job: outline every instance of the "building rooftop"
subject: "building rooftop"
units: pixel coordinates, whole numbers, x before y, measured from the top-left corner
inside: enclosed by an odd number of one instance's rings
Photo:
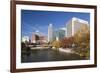
[[[75,17],[73,17],[72,20],[75,21],[79,21],[77,22],[88,24],[88,21],[83,20]]]

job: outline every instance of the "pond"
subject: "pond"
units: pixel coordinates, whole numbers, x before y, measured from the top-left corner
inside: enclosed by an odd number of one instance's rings
[[[30,52],[28,53],[22,53],[21,56],[21,61],[22,63],[35,62],[42,62],[55,61],[62,61],[75,60],[84,60],[84,58],[80,57],[78,54],[66,53],[55,50],[51,49],[33,49],[35,50],[30,50]]]

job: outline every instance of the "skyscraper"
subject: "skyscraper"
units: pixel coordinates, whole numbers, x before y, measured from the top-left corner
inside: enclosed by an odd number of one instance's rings
[[[53,29],[52,24],[49,24],[48,29],[48,42],[52,41],[53,39]]]
[[[65,36],[65,28],[60,28],[60,29],[53,31],[53,40],[62,40]]]
[[[67,22],[66,27],[66,37],[70,37],[74,35],[79,29],[85,26],[87,26],[88,28],[89,24],[87,21],[74,17],[72,19]]]

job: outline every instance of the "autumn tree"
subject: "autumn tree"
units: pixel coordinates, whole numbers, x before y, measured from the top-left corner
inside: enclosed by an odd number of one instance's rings
[[[61,42],[61,47],[65,48],[69,48],[67,47],[72,46],[73,42],[73,37],[66,37],[62,39]]]
[[[52,42],[52,46],[56,48],[57,49],[61,47],[61,42],[60,41],[56,41],[56,40]]]
[[[79,54],[81,55],[79,56],[88,57],[89,57],[89,53],[90,45],[90,34],[89,27],[86,25],[83,26],[75,33],[74,38],[74,43],[77,47],[76,46],[75,51]]]

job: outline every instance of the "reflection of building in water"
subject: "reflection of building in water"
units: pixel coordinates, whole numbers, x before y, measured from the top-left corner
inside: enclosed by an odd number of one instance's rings
[[[29,37],[27,36],[23,36],[21,40],[21,42],[25,42],[23,43],[28,42],[29,42]]]
[[[72,19],[67,22],[66,27],[66,37],[70,37],[74,35],[79,29],[90,25],[89,24],[87,21],[74,17]]]

